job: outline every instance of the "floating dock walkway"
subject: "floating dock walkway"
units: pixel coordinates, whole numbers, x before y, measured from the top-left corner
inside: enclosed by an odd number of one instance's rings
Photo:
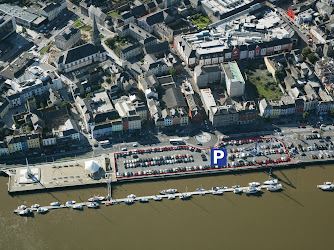
[[[156,198],[167,199],[171,196],[174,196],[176,198],[180,197],[183,195],[200,195],[213,194],[218,191],[222,192],[221,196],[222,195],[226,192],[234,192],[235,188],[225,188],[217,187],[217,189],[215,190],[207,190],[188,192],[179,192],[171,194],[164,194],[162,195],[160,194],[148,196],[144,196],[132,198],[126,197],[128,198],[113,199],[100,201],[96,201],[96,203],[103,204],[109,203],[110,205],[124,202],[124,204],[126,200],[140,201],[143,200],[153,200]],[[79,203],[54,206],[48,205],[50,206],[39,206],[42,208],[46,208],[49,210],[65,208],[71,208],[75,205],[79,205],[86,206],[93,203],[88,201],[87,202],[83,202]],[[245,187],[237,187],[237,188],[240,192],[241,193],[245,192],[251,186],[247,186]],[[267,189],[267,188],[273,186],[271,185],[260,185],[261,190]],[[18,214],[23,209],[15,209],[14,212]],[[28,208],[32,211],[37,211],[38,208]],[[252,195],[254,194],[249,194]]]

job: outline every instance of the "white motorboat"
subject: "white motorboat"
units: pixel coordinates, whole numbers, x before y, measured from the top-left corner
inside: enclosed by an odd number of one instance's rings
[[[80,204],[76,204],[72,206],[72,208],[78,210],[82,210],[83,208],[84,207]]]
[[[26,209],[19,211],[18,215],[19,214],[21,216],[26,216],[30,215],[31,211],[29,208],[26,208]]]
[[[37,209],[41,206],[39,204],[35,204],[30,207],[32,208],[37,208]]]
[[[281,190],[283,186],[281,185],[283,184],[274,184],[276,185],[271,185],[268,187],[267,188],[268,191],[273,192]]]
[[[231,187],[234,189],[239,188],[240,188],[240,185],[235,185]]]
[[[20,207],[19,205],[17,209],[20,210],[25,210],[27,207],[24,205],[20,205]]]
[[[90,203],[86,206],[89,208],[98,208],[100,205],[98,203],[94,202]]]
[[[183,193],[178,197],[183,200],[189,199],[193,196],[191,194],[187,193]]]
[[[139,201],[142,203],[146,203],[150,200],[147,198],[141,198]]]
[[[216,187],[212,187],[212,190],[215,191],[219,190],[221,188],[214,186]]]
[[[53,202],[49,204],[52,206],[60,206],[62,204],[59,202]]]
[[[48,209],[44,207],[40,207],[37,209],[37,213],[42,214],[48,212]]]
[[[258,186],[254,187],[251,186],[249,187],[245,190],[243,191],[248,195],[258,193],[261,189],[262,188]]]
[[[67,200],[66,205],[73,205],[77,202],[75,201],[68,201]]]
[[[220,187],[220,189],[224,190],[229,188],[225,186],[221,186],[223,187]]]
[[[236,194],[238,194],[242,193],[242,190],[239,188],[234,188],[233,192]]]
[[[170,200],[174,200],[175,198],[175,196],[173,195],[169,195],[168,198]]]
[[[334,190],[334,183],[328,182],[324,182],[324,184],[322,185],[317,185],[317,189],[318,188],[324,191],[329,191]]]
[[[136,197],[136,195],[132,194],[131,194],[126,197],[128,198],[135,199]]]
[[[203,192],[207,191],[206,190],[202,188],[197,188],[196,191]]]
[[[103,196],[99,196],[97,197],[99,201],[104,201],[106,198]]]
[[[132,199],[127,199],[123,202],[126,202],[124,203],[130,205],[134,203],[134,200]]]
[[[158,201],[162,201],[162,198],[157,196],[156,195],[153,199],[153,200]]]
[[[278,179],[270,179],[266,181],[264,181],[264,185],[277,185],[278,183]]]
[[[168,189],[160,191],[160,194],[164,195],[167,194],[173,194],[177,192],[177,189]]]
[[[251,187],[256,187],[260,186],[260,183],[258,182],[250,182],[249,185]]]
[[[223,193],[223,191],[219,190],[217,190],[211,193],[214,195],[222,195]]]
[[[99,196],[93,196],[87,200],[90,202],[95,202],[99,201]]]

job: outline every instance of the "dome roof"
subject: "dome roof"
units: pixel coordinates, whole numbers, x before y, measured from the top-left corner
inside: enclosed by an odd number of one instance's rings
[[[90,172],[91,173],[95,173],[99,171],[100,167],[100,166],[96,161],[92,160],[88,161],[86,161],[85,164],[85,170]]]

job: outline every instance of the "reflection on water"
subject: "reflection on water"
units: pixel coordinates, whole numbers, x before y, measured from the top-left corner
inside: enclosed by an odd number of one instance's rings
[[[31,249],[110,248],[123,249],[136,248],[155,249],[159,248],[168,249],[247,249],[251,248],[264,249],[314,249],[331,246],[334,242],[332,235],[333,220],[334,192],[323,192],[315,187],[325,181],[334,181],[334,166],[327,166],[279,170],[273,171],[273,176],[279,178],[285,190],[276,194],[265,191],[259,196],[250,196],[227,193],[221,196],[208,195],[195,197],[185,201],[178,199],[173,200],[153,201],[143,204],[138,203],[128,206],[123,204],[100,208],[96,210],[85,207],[83,212],[67,209],[54,210],[45,215],[35,214],[34,218],[23,218],[13,214],[12,210],[22,204],[29,206],[36,203],[47,206],[50,202],[58,200],[64,203],[68,200],[85,201],[93,194],[107,195],[107,187],[92,187],[70,190],[66,190],[11,196],[7,193],[7,177],[0,177],[0,193],[1,203],[0,214],[0,248],[11,249]],[[113,197],[121,198],[133,193],[137,195],[151,195],[163,189],[176,188],[181,192],[187,190],[192,191],[199,187],[209,189],[213,186],[230,186],[238,184],[243,186],[252,181],[264,182],[268,177],[267,172],[234,174],[194,178],[163,180],[148,182],[140,182],[115,185],[113,189]]]

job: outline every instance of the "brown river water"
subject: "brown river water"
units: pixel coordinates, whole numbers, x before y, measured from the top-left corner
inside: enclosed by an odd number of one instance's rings
[[[227,193],[221,196],[208,195],[204,196],[196,196],[187,201],[176,200],[150,201],[144,204],[137,202],[132,205],[121,204],[108,207],[103,206],[96,210],[85,207],[83,212],[69,209],[53,210],[44,215],[37,214],[33,217],[19,217],[13,213],[13,209],[22,204],[29,206],[36,203],[47,205],[58,198],[63,204],[68,200],[85,201],[93,194],[107,195],[107,188],[94,186],[72,190],[64,189],[50,192],[26,194],[11,196],[7,193],[7,177],[0,176],[0,197],[1,201],[0,214],[0,249],[317,249],[333,247],[334,239],[334,192],[323,192],[315,187],[325,181],[334,181],[334,165],[326,165],[303,168],[274,170],[273,174],[280,178],[285,190],[278,193],[263,192],[262,196],[250,196]],[[181,179],[175,179],[118,184],[113,186],[113,198],[122,198],[132,193],[138,196],[156,194],[160,189],[176,188],[180,191],[192,191],[199,187],[209,189],[213,186],[231,186],[237,184],[243,186],[252,181],[262,182],[268,179],[267,172],[254,172]]]

